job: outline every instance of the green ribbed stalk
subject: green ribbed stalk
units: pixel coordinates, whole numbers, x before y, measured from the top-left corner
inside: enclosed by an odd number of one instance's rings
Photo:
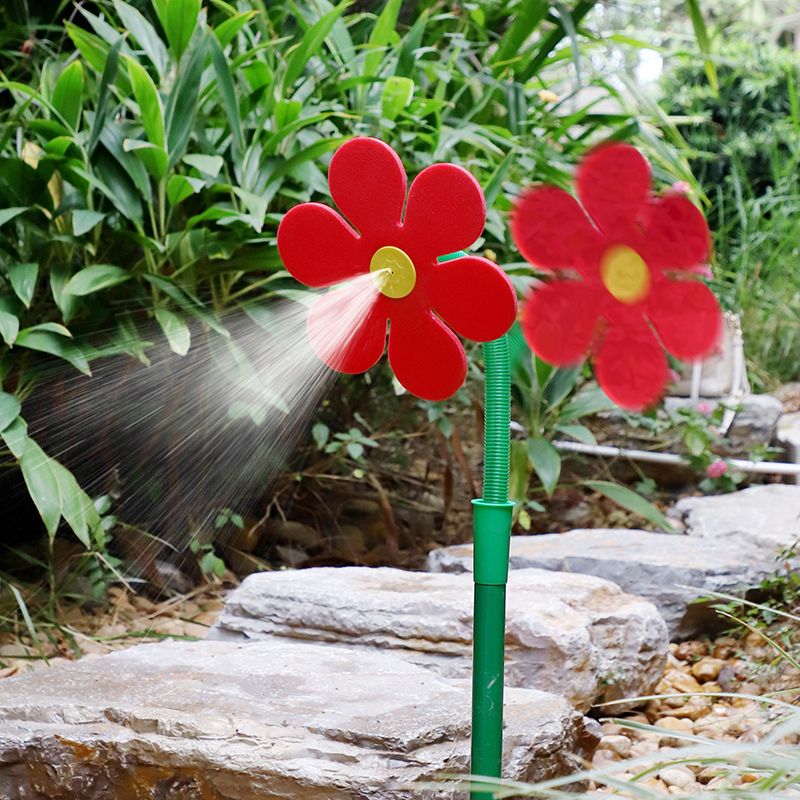
[[[505,613],[511,523],[514,503],[508,501],[510,462],[510,371],[508,339],[504,336],[483,345],[485,378],[483,498],[473,501],[474,519],[474,605],[471,773],[476,776],[496,778],[501,776],[502,758]],[[472,800],[490,800],[492,792],[473,791]],[[460,252],[439,259],[445,261],[466,255]]]

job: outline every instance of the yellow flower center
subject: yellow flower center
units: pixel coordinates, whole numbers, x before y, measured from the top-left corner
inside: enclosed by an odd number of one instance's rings
[[[608,291],[619,301],[626,304],[636,304],[645,298],[650,290],[651,280],[649,269],[643,259],[632,249],[623,245],[617,245],[608,249],[603,255],[600,268],[603,282]]]
[[[376,251],[372,257],[370,264],[370,270],[374,275],[374,279],[381,293],[393,299],[397,299],[407,296],[414,288],[416,281],[416,271],[413,263],[407,254],[400,249],[392,246],[385,246]]]

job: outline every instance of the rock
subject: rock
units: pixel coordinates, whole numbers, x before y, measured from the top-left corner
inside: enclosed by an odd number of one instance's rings
[[[696,782],[694,774],[688,767],[678,765],[669,767],[659,771],[658,776],[667,786],[675,786],[682,789],[688,788]]]
[[[621,758],[627,757],[630,753],[632,744],[630,739],[623,735],[606,735],[602,737],[598,746],[600,750],[608,750],[612,752],[617,756]]]
[[[300,522],[279,520],[270,520],[267,525],[267,532],[270,538],[297,548],[307,550],[319,544],[322,538],[320,533],[313,528]]]
[[[737,593],[760,584],[763,578],[774,572],[775,566],[769,554],[762,553],[757,547],[738,540],[729,542],[722,548],[715,542],[693,537],[624,529],[578,529],[566,533],[531,536],[515,536],[511,538],[510,564],[513,569],[534,567],[544,569],[593,575],[614,582],[626,592],[646,598],[656,606],[667,622],[671,638],[678,639],[689,637],[719,625],[715,613],[706,604],[694,604],[695,600],[710,591]],[[436,549],[429,554],[428,567],[431,571],[455,572],[472,571],[472,544]]]
[[[786,461],[793,463],[800,464],[800,410],[795,412],[784,414],[780,419],[776,436],[778,443],[782,445],[786,452]],[[793,479],[795,484],[800,484],[800,474]]]
[[[250,643],[174,642],[145,645],[0,682],[0,796],[9,800],[188,800],[196,798],[207,800],[306,798],[310,800],[393,800],[442,796],[412,789],[413,782],[468,771],[470,697],[468,682],[448,681],[392,655],[364,649],[355,659],[351,649],[281,641]],[[504,763],[507,777],[519,780],[539,780],[573,772],[591,755],[597,740],[584,729],[582,716],[560,697],[534,690],[511,689],[507,695]]]
[[[300,639],[341,644],[362,652],[370,648],[384,648],[447,677],[466,678],[471,670],[473,584],[471,576],[410,572],[389,568],[340,567],[266,573],[250,576],[230,595],[218,623],[209,634],[209,638]],[[588,576],[555,573],[538,570],[519,570],[511,574],[508,591],[506,681],[511,686],[542,689],[564,695],[579,709],[587,709],[595,703],[648,694],[657,682],[663,668],[667,645],[666,627],[652,604],[625,594],[609,582]]]
[[[716,680],[725,665],[725,661],[715,658],[710,658],[706,657],[693,664],[691,668],[692,675],[700,682],[705,683]]]
[[[769,484],[752,487],[728,494],[712,496],[683,498],[673,507],[670,513],[683,521],[689,536],[711,540],[721,549],[734,546],[735,539],[762,547],[764,561],[772,561],[772,571],[776,566],[774,559],[777,552],[791,548],[800,538],[800,487],[783,484]]]

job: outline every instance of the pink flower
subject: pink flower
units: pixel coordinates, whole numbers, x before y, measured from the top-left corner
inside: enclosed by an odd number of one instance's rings
[[[679,194],[685,195],[691,193],[691,185],[686,181],[677,181],[672,184],[671,189],[675,192]]]
[[[721,459],[717,459],[709,465],[706,470],[706,473],[709,478],[715,479],[724,475],[728,469],[727,463]]]
[[[697,405],[696,410],[700,413],[707,416],[713,411],[711,404],[707,402],[699,402]]]

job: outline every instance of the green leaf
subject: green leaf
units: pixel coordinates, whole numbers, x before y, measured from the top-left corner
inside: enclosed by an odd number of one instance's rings
[[[72,338],[71,332],[62,324],[54,322],[45,322],[23,329],[25,333],[40,331],[50,332],[68,338]]]
[[[175,174],[169,178],[167,185],[167,197],[170,204],[174,206],[177,205],[191,195],[200,191],[206,185],[203,180],[196,178],[191,178],[183,175]]]
[[[225,48],[242,28],[257,12],[252,10],[241,12],[223,22],[218,26],[213,31],[219,42],[221,47]]]
[[[328,441],[330,433],[329,427],[323,423],[316,423],[312,429],[312,436],[316,445],[320,449],[322,449]]]
[[[385,81],[381,99],[382,113],[383,117],[390,120],[394,120],[404,108],[406,108],[412,100],[415,86],[414,82],[410,78],[395,76],[391,76]]]
[[[146,70],[132,58],[126,56],[125,59],[131,81],[134,96],[139,107],[142,125],[148,140],[151,144],[163,150],[165,146],[164,116],[160,97],[155,84]]]
[[[357,460],[361,459],[364,453],[364,446],[357,442],[351,442],[347,444],[346,448],[349,454],[353,459]]]
[[[77,309],[80,302],[76,296],[65,294],[64,289],[71,276],[66,266],[61,264],[51,266],[50,272],[50,282],[51,292],[55,302],[61,313],[63,321],[67,324],[73,318],[74,314]]]
[[[520,502],[524,500],[526,496],[530,477],[530,462],[526,443],[517,439],[513,439],[510,444],[510,473],[509,498],[516,502]]]
[[[331,11],[323,16],[305,32],[301,41],[291,52],[287,62],[282,84],[282,96],[287,96],[288,92],[297,80],[303,73],[309,60],[319,51],[328,35],[336,22],[343,13],[349,4],[349,0],[344,0]]]
[[[52,98],[52,105],[73,131],[78,129],[83,106],[83,98],[84,76],[82,62],[75,60],[62,70],[55,85]]]
[[[109,46],[94,34],[87,31],[71,22],[67,22],[66,27],[67,33],[73,43],[90,66],[99,73],[103,73],[109,49]]]
[[[718,79],[714,62],[711,56],[711,45],[710,40],[701,9],[699,0],[685,0],[685,4],[691,20],[697,42],[700,50],[705,57],[704,62],[704,67],[709,83],[714,94],[718,94],[719,88]]]
[[[74,275],[68,282],[64,290],[68,294],[83,296],[121,283],[133,277],[130,272],[120,267],[112,265],[100,264],[84,268]]]
[[[19,320],[15,315],[0,309],[0,336],[7,345],[13,345],[19,330]]]
[[[184,154],[195,126],[199,94],[206,57],[207,39],[203,36],[194,46],[190,57],[179,72],[178,77],[168,99],[166,109],[167,149],[169,153],[171,166],[176,164]]]
[[[154,0],[153,4],[160,22],[166,34],[170,46],[176,59],[180,58],[189,42],[195,30],[198,16],[201,6],[201,0]]]
[[[59,357],[71,364],[82,373],[90,376],[91,372],[86,357],[74,342],[58,334],[48,331],[26,329],[19,332],[16,341],[16,345]]]
[[[161,39],[151,24],[137,9],[121,0],[114,0],[114,6],[124,27],[138,44],[156,68],[159,75],[164,75],[168,69],[169,57],[166,49]]]
[[[28,207],[11,207],[9,208],[0,209],[0,226],[28,210]]]
[[[61,500],[61,514],[76,536],[87,548],[91,547],[90,531],[97,527],[100,522],[100,517],[91,499],[80,487],[71,472],[58,462],[51,459],[52,466],[59,488],[59,493]]]
[[[560,424],[555,427],[558,431],[582,443],[592,445],[596,444],[596,438],[589,428],[583,425],[577,424]]]
[[[501,63],[517,57],[520,50],[526,41],[534,32],[549,10],[549,0],[522,0],[517,7],[516,14],[510,26],[500,40],[500,45],[491,61],[495,63]]]
[[[8,278],[15,293],[25,306],[29,308],[35,291],[39,268],[38,263],[23,263],[11,265],[8,269]]]
[[[176,314],[164,308],[155,309],[155,316],[165,335],[170,345],[172,351],[181,356],[185,356],[190,347],[191,337],[189,329],[185,322]]]
[[[214,155],[192,154],[188,154],[183,157],[183,162],[197,169],[200,172],[212,178],[216,178],[221,171],[224,165],[224,159],[220,156]]]
[[[376,21],[367,43],[367,50],[364,60],[362,75],[369,77],[376,75],[384,56],[384,51],[395,29],[399,12],[402,6],[402,0],[388,0],[384,6]]]
[[[138,158],[140,158],[145,167],[156,179],[160,180],[165,176],[168,169],[169,161],[167,153],[164,149],[145,141],[134,139],[126,139],[123,143],[123,149],[127,152],[134,152]]]
[[[21,406],[19,400],[13,395],[0,391],[0,433],[7,428],[18,418],[21,410]]]
[[[668,520],[659,509],[640,495],[625,486],[606,481],[585,481],[584,485],[604,495],[622,507],[637,514],[668,532],[674,532],[674,529]]]
[[[559,481],[561,469],[561,457],[557,449],[546,439],[540,436],[528,438],[527,448],[531,464],[548,496],[552,494]]]
[[[92,123],[92,127],[87,148],[90,155],[94,150],[106,122],[106,115],[111,87],[113,85],[118,72],[120,52],[124,39],[121,35],[109,50],[102,72],[97,102]]]
[[[212,61],[217,79],[217,84],[233,140],[235,154],[241,154],[244,149],[244,140],[241,125],[241,117],[234,84],[228,62],[217,39],[211,36],[209,43],[211,51]]]
[[[77,209],[72,212],[72,221],[73,235],[80,236],[86,233],[106,217],[106,213],[83,209]]]
[[[61,493],[58,477],[54,468],[54,463],[35,442],[29,439],[28,444],[19,461],[20,466],[29,494],[39,513],[51,538],[55,535],[61,515],[62,502]]]

